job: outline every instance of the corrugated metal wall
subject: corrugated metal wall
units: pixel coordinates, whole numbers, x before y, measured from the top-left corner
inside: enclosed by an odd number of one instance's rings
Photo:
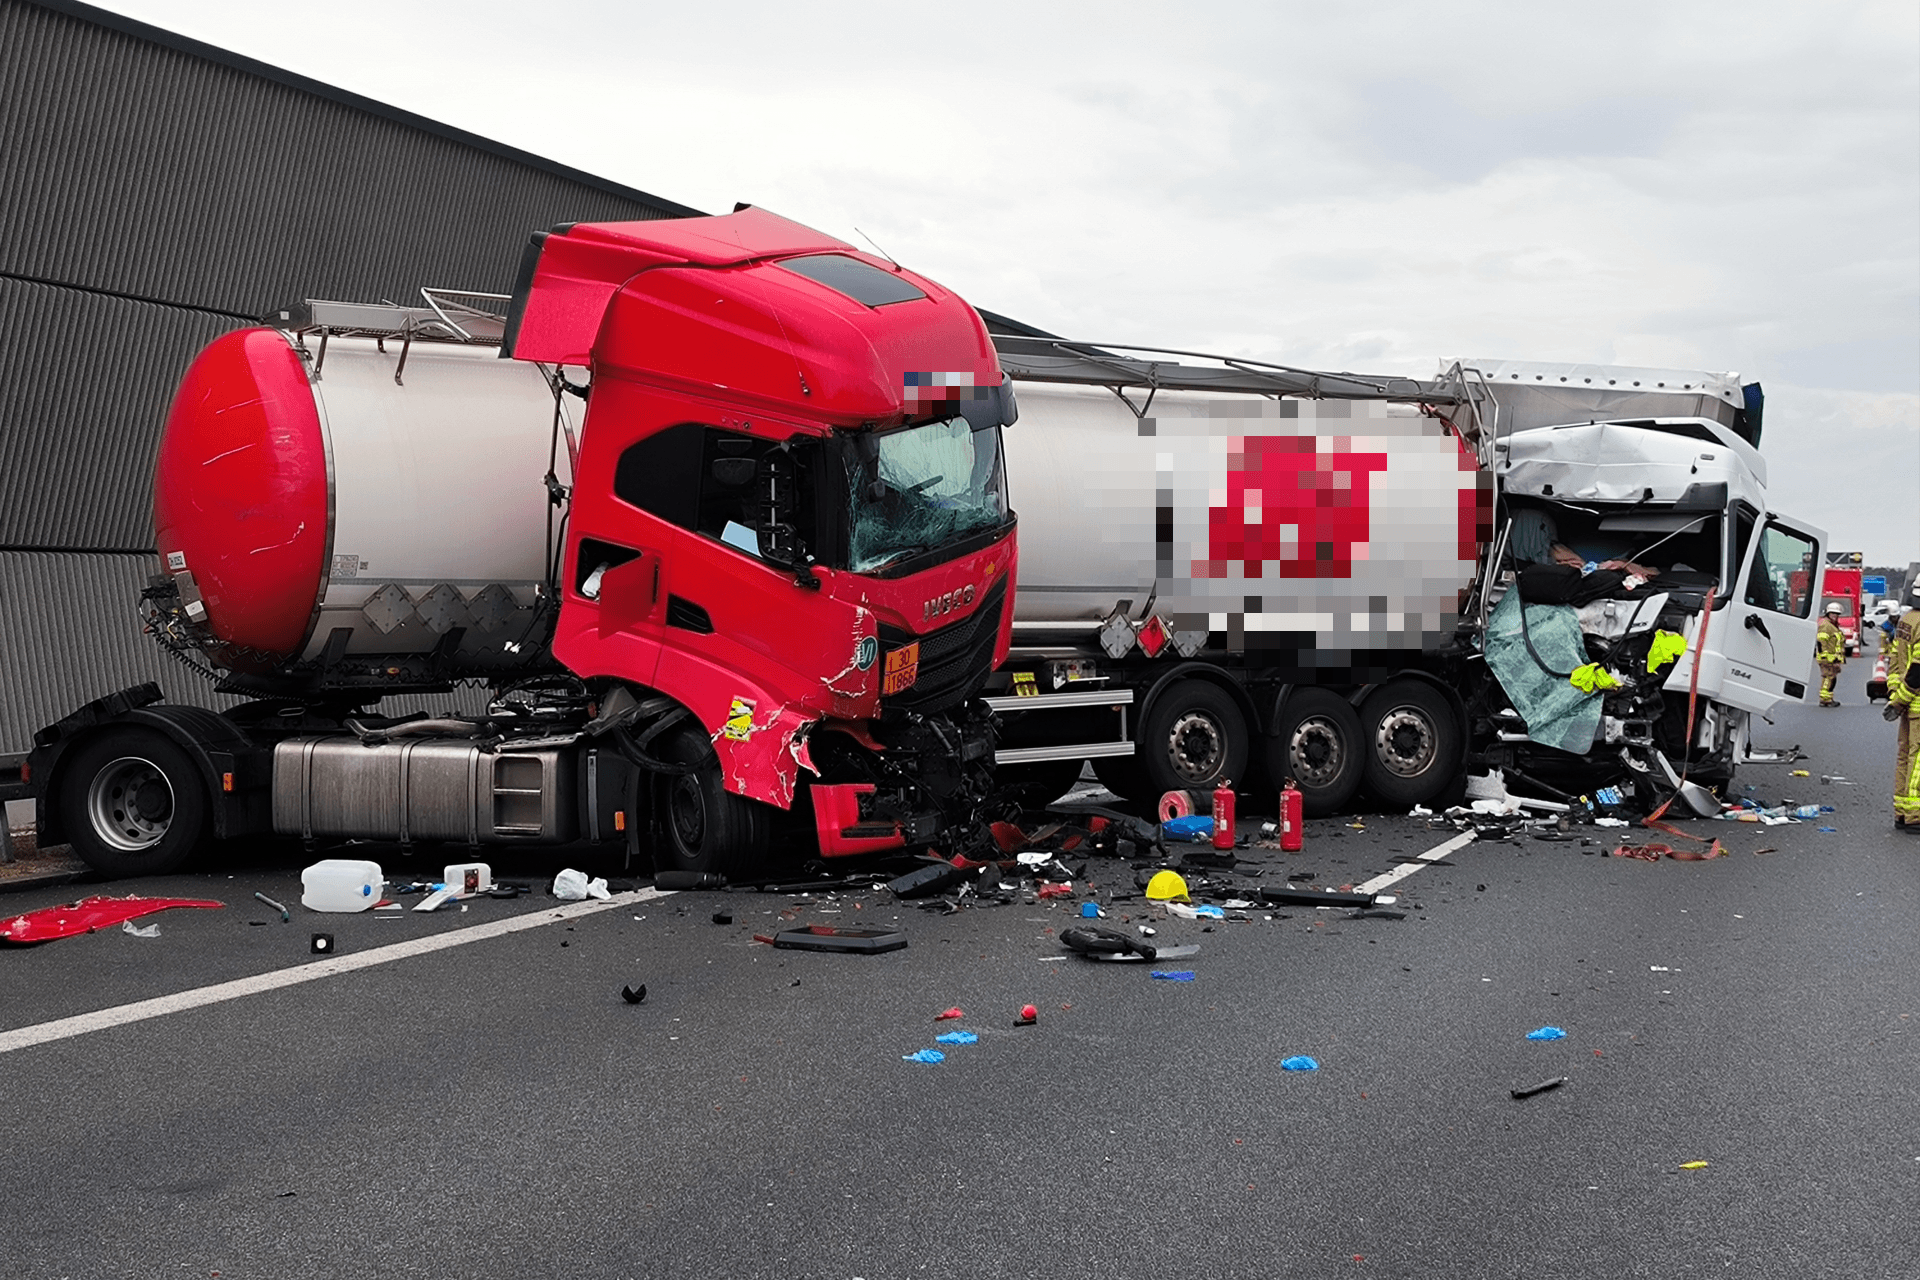
[[[215,335],[302,297],[409,300],[422,285],[506,292],[528,234],[558,222],[682,216],[696,211],[91,7],[57,0],[0,0],[0,752],[25,750],[34,729],[100,693],[157,677],[173,698],[210,703],[210,691],[141,636],[133,611],[151,564],[151,469],[174,384],[196,351]]]

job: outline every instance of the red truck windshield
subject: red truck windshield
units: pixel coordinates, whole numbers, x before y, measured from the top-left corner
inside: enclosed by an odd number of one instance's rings
[[[847,455],[849,569],[856,573],[903,567],[917,556],[974,535],[996,536],[1010,520],[999,426],[976,429],[961,417],[877,434],[850,437]]]

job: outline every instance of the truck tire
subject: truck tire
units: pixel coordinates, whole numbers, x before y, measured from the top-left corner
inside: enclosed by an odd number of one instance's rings
[[[1419,680],[1403,679],[1387,683],[1364,699],[1359,715],[1366,746],[1364,772],[1365,786],[1370,796],[1383,805],[1401,808],[1425,803],[1440,794],[1460,767],[1458,722],[1444,694]]]
[[[1231,781],[1245,790],[1250,747],[1247,720],[1231,694],[1207,680],[1184,678],[1159,694],[1141,724],[1135,754],[1148,795],[1135,799],[1155,799],[1168,790],[1211,791],[1223,781]]]
[[[74,850],[91,868],[108,878],[166,874],[176,869],[195,851],[207,827],[209,800],[205,782],[190,756],[166,736],[149,728],[122,726],[102,732],[81,745],[63,764],[54,799]]]
[[[771,812],[766,805],[726,791],[716,753],[706,735],[696,725],[687,725],[671,733],[661,755],[664,760],[698,766],[691,773],[657,775],[653,801],[661,832],[654,851],[655,869],[717,874],[731,878],[758,872],[765,864],[770,846]]]
[[[1287,698],[1267,751],[1270,778],[1277,789],[1292,777],[1303,798],[1304,815],[1321,818],[1337,812],[1352,799],[1365,773],[1363,739],[1359,717],[1345,699],[1324,688],[1297,689]]]

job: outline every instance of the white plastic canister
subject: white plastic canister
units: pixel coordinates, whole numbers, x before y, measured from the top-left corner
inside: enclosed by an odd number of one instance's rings
[[[380,865],[371,861],[331,859],[317,862],[302,872],[304,906],[317,912],[348,913],[368,910],[382,899],[385,883]]]

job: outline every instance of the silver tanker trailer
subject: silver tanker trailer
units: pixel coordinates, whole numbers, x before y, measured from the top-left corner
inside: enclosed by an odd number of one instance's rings
[[[1252,791],[1295,779],[1311,815],[1337,811],[1363,790],[1377,805],[1403,807],[1457,795],[1467,774],[1491,771],[1550,795],[1626,784],[1651,801],[1689,781],[1723,785],[1751,751],[1750,719],[1806,692],[1816,624],[1802,566],[1820,564],[1824,534],[1768,508],[1758,441],[1759,391],[1731,377],[1586,367],[1452,361],[1433,381],[1317,373],[1255,362],[1008,332],[990,316],[1003,366],[1019,388],[1020,420],[1006,437],[1011,490],[1021,523],[1014,649],[990,700],[1003,724],[997,762],[1041,795],[1059,795],[1087,763],[1111,790],[1144,801],[1170,789],[1208,790],[1224,779]]]

